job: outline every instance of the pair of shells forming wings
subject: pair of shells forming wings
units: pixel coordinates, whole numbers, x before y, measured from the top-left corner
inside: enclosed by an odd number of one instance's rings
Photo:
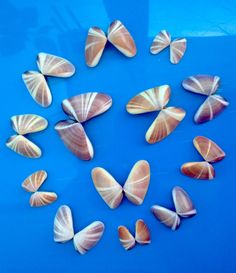
[[[204,161],[198,162],[189,162],[182,165],[181,170],[182,173],[192,178],[200,179],[209,180],[213,179],[215,176],[215,171],[211,163],[215,163],[225,158],[225,152],[214,142],[208,138],[202,136],[198,136],[194,138],[193,143],[195,147],[202,157],[203,157]]]
[[[165,30],[163,30],[159,32],[154,39],[150,48],[150,52],[153,54],[157,54],[169,46],[170,46],[170,59],[171,63],[176,64],[178,64],[183,57],[185,53],[187,44],[187,40],[184,38],[176,39],[172,41],[171,40],[171,36],[169,32]]]
[[[216,116],[222,112],[229,104],[227,100],[226,100],[222,97],[216,94],[215,93],[219,87],[220,83],[220,79],[218,76],[202,75],[196,75],[188,78],[184,80],[182,84],[183,88],[187,90],[188,91],[207,96],[206,100],[203,103],[199,108],[196,113],[194,117],[194,120],[197,124],[206,122],[211,120]]]
[[[27,192],[31,192],[32,194],[29,202],[31,207],[36,207],[45,206],[50,204],[57,200],[57,194],[54,192],[52,192],[38,191],[42,184],[43,184],[47,177],[47,173],[43,169],[32,174],[28,177],[26,178],[22,184],[22,186]]]
[[[82,160],[90,160],[93,158],[94,152],[92,144],[89,139],[86,133],[82,124],[83,123],[107,111],[112,105],[112,99],[109,95],[101,93],[93,92],[81,94],[67,99],[62,102],[62,107],[64,111],[70,119],[68,120],[60,121],[56,124],[55,129],[58,133],[67,148],[71,151]]]
[[[92,223],[79,232],[75,234],[74,232],[73,221],[71,210],[68,206],[64,205],[59,207],[54,220],[54,241],[60,243],[64,243],[73,239],[74,247],[80,254],[84,254],[92,248],[98,243],[102,236],[105,228],[103,223],[99,221],[96,221]]]
[[[141,219],[140,219],[136,221],[135,228],[135,239],[134,237],[127,228],[128,227],[123,226],[119,226],[118,230],[118,234],[121,245],[123,246],[125,250],[129,250],[133,248],[135,246],[136,242],[142,245],[149,244],[150,244],[151,240],[150,236],[150,232],[147,226],[143,220]]]
[[[151,210],[154,215],[160,222],[173,230],[176,230],[180,225],[180,217],[186,218],[194,216],[197,212],[189,195],[180,187],[177,186],[173,188],[172,192],[172,196],[175,208],[176,211],[173,211],[164,207],[157,205],[151,206]]]
[[[137,95],[131,99],[128,103],[126,107],[128,113],[133,114],[141,114],[156,111],[160,111],[156,118],[151,125],[146,133],[146,141],[150,144],[152,144],[160,141],[169,135],[179,124],[184,118],[186,113],[182,108],[172,107],[166,107],[169,101],[170,97],[170,87],[167,85],[163,85],[161,86],[152,88],[142,92]]]
[[[103,30],[97,27],[92,27],[89,29],[85,47],[85,56],[86,64],[90,67],[95,67],[98,63],[101,57],[105,47],[107,40],[117,48],[123,54],[128,57],[134,57],[137,51],[135,43],[131,35],[123,24],[118,20],[114,20],[110,25],[108,31],[107,37]]]
[[[11,117],[11,125],[13,129],[17,134],[12,136],[7,140],[6,145],[9,148],[15,152],[23,156],[30,158],[36,158],[40,157],[42,153],[40,148],[35,144],[24,136],[24,135],[41,131],[47,128],[48,124],[47,120],[44,118],[40,116],[33,114],[25,114],[23,115],[16,115]]]
[[[22,74],[22,78],[29,92],[32,97],[37,103],[43,107],[49,107],[52,102],[52,96],[45,77],[46,76],[66,78],[72,76],[75,72],[75,67],[67,60],[63,58],[53,55],[45,53],[39,53],[37,57],[37,64],[40,72],[36,71],[27,71]]]
[[[96,189],[102,198],[109,207],[113,209],[119,206],[123,198],[123,192],[128,199],[133,203],[140,206],[143,202],[147,192],[149,186],[150,178],[150,167],[148,162],[144,160],[140,160],[134,165],[123,187],[104,169],[99,167],[92,169],[92,177],[94,185]]]

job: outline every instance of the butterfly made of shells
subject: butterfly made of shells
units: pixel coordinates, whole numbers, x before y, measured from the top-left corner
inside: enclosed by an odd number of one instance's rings
[[[64,205],[59,207],[54,220],[54,241],[60,243],[64,243],[73,239],[74,247],[80,254],[84,254],[92,248],[98,243],[102,236],[104,231],[104,225],[102,222],[98,221],[93,222],[82,230],[75,234],[74,232],[73,221],[71,210],[68,206]]]
[[[123,198],[123,192],[128,199],[133,203],[140,206],[143,202],[149,186],[150,178],[150,170],[149,163],[144,160],[139,160],[133,167],[123,187],[104,169],[99,167],[92,169],[92,177],[94,185],[96,189],[102,198],[110,208],[117,208],[121,202]]]
[[[170,59],[171,63],[176,64],[178,64],[183,57],[185,53],[187,44],[187,40],[184,38],[179,38],[172,41],[171,40],[171,36],[169,32],[165,30],[163,30],[159,32],[155,37],[150,48],[150,52],[153,54],[157,54],[169,46],[170,46]]]
[[[182,108],[172,107],[166,107],[169,101],[170,97],[170,87],[167,85],[163,85],[161,86],[152,88],[144,91],[140,93],[131,99],[126,106],[127,112],[131,114],[140,114],[157,111],[160,111],[156,118],[151,125],[146,133],[146,141],[150,144],[152,144],[160,141],[169,135],[179,124],[185,116],[186,112]]]
[[[180,217],[186,218],[194,216],[197,212],[190,197],[189,196],[186,191],[185,191],[180,187],[177,186],[173,188],[172,192],[172,196],[175,208],[176,211],[174,211],[158,205],[151,206],[151,210],[154,215],[160,222],[173,230],[176,230],[180,225]]]
[[[198,136],[194,138],[193,143],[195,147],[202,157],[203,157],[204,161],[196,162],[189,162],[182,165],[181,170],[182,173],[192,178],[210,180],[214,178],[215,176],[215,172],[214,168],[211,163],[215,163],[225,158],[225,152],[214,142],[208,138],[202,136]]]
[[[26,178],[22,184],[22,187],[27,191],[33,193],[30,198],[30,206],[35,207],[45,206],[50,204],[56,201],[57,199],[57,195],[55,192],[51,192],[39,191],[39,189],[46,179],[47,175],[46,171],[42,170],[40,170],[30,175],[30,176]]]
[[[36,71],[27,71],[22,74],[22,78],[29,92],[32,97],[37,103],[43,107],[49,107],[52,102],[52,97],[51,92],[48,86],[47,81],[45,76],[49,76],[66,78],[72,76],[75,72],[75,68],[72,63],[65,59],[57,56],[46,53],[39,53],[37,57],[37,64],[40,72]]]
[[[112,44],[122,53],[127,57],[131,57],[135,56],[137,51],[135,43],[131,35],[123,24],[119,20],[115,20],[110,24],[107,37],[103,30],[97,27],[91,27],[88,32],[85,49],[85,56],[86,64],[91,67],[95,67],[98,63],[101,57],[105,47],[107,40]]]
[[[135,228],[135,239],[134,237],[130,232],[127,227],[123,226],[119,226],[118,228],[118,232],[119,238],[121,244],[124,248],[125,250],[129,250],[133,248],[135,246],[136,242],[142,245],[149,244],[150,244],[151,240],[150,236],[150,232],[147,225],[145,223],[142,219],[140,219],[136,221]]]
[[[219,95],[215,94],[215,93],[219,87],[220,83],[220,79],[218,76],[202,75],[196,75],[188,78],[183,81],[182,86],[188,91],[207,96],[206,100],[204,101],[197,111],[194,117],[194,120],[197,124],[206,122],[211,120],[222,112],[229,104],[229,102],[225,99]]]
[[[46,119],[40,116],[33,114],[25,114],[21,115],[16,115],[11,117],[11,124],[13,129],[17,134],[14,135],[9,138],[6,143],[6,146],[15,152],[23,156],[30,158],[38,158],[40,157],[42,153],[40,148],[26,137],[27,134],[41,131],[47,128],[48,124],[48,123]]]

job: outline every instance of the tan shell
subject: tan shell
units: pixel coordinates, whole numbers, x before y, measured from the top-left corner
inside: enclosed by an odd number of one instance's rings
[[[170,45],[170,59],[171,63],[176,64],[178,64],[183,57],[185,53],[187,45],[187,40],[184,38],[180,38],[173,40]]]
[[[119,226],[118,229],[118,234],[121,245],[123,246],[125,250],[128,250],[132,249],[135,245],[135,240],[133,236],[125,226]]]
[[[36,192],[40,187],[46,179],[47,177],[47,172],[43,170],[40,170],[35,172],[29,176],[23,181],[22,186],[26,191],[31,192]]]
[[[136,242],[140,243],[141,244],[147,244],[151,243],[150,232],[147,225],[145,223],[142,219],[140,219],[136,221],[136,225],[135,230],[136,230],[135,234],[135,238]]]
[[[45,206],[50,204],[56,201],[57,197],[57,194],[53,192],[48,192],[38,191],[34,193],[33,193],[30,198],[30,206],[32,207],[36,207]]]
[[[215,172],[213,166],[209,163],[205,161],[201,161],[203,162],[191,162],[183,164],[181,168],[181,172],[186,175],[192,178],[207,180],[210,180],[214,178],[215,176]]]
[[[159,32],[155,37],[150,48],[150,52],[153,54],[157,54],[163,50],[170,45],[171,39],[170,33],[168,31],[164,30],[163,30]]]

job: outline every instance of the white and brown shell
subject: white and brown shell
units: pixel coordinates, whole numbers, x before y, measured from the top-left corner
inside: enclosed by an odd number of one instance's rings
[[[201,161],[203,162],[190,162],[186,163],[181,166],[181,172],[187,176],[197,179],[210,180],[214,178],[215,176],[215,171],[212,165],[209,163],[205,161]]]
[[[178,64],[183,57],[185,53],[187,45],[187,40],[184,38],[180,38],[173,40],[170,45],[170,59],[171,63],[176,64]]]
[[[168,31],[164,30],[163,30],[159,32],[155,37],[150,48],[150,52],[153,54],[157,54],[163,50],[170,45],[171,39],[170,33]]]
[[[40,187],[46,179],[47,177],[47,172],[43,170],[40,170],[35,172],[29,176],[23,181],[22,186],[26,191],[31,192],[36,192]]]
[[[148,227],[142,219],[140,219],[136,221],[135,232],[135,240],[140,244],[149,244],[151,243],[150,232]]]
[[[49,192],[37,191],[31,195],[30,200],[30,206],[33,207],[39,207],[48,205],[56,201],[57,197],[57,194],[54,192]]]
[[[129,250],[133,248],[135,245],[135,238],[133,236],[125,226],[119,226],[118,229],[118,234],[121,245],[123,246],[125,250]]]

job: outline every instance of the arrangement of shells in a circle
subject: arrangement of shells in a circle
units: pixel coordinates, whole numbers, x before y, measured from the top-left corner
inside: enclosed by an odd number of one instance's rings
[[[62,100],[62,108],[68,118],[57,122],[55,129],[66,147],[75,155],[82,160],[92,160],[94,155],[94,148],[85,131],[83,124],[93,118],[106,112],[112,105],[112,98],[108,94],[96,92],[87,92]],[[147,130],[145,137],[147,143],[152,144],[159,142],[172,133],[185,117],[186,111],[179,107],[166,105],[170,102],[171,88],[168,84],[160,86],[156,86],[140,92],[127,103],[126,109],[129,114],[136,115],[152,112],[158,112],[156,118]],[[132,168],[123,187],[116,180],[106,169],[100,167],[92,168],[91,173],[92,181],[98,193],[107,205],[112,209],[118,208],[124,197],[137,206],[142,204],[148,191],[151,175],[150,164],[145,160],[139,160]],[[37,57],[37,63],[39,71],[27,71],[21,75],[25,84],[33,99],[42,107],[48,107],[52,102],[52,95],[47,82],[47,77],[59,77],[64,78],[71,77],[75,72],[75,67],[71,62],[61,57],[45,53],[39,53]],[[90,67],[97,66],[108,41],[127,57],[134,57],[137,52],[135,42],[128,30],[118,19],[110,24],[106,35],[100,27],[93,27],[89,29],[85,45],[85,62]],[[101,221],[95,221],[75,234],[72,213],[70,207],[62,204],[58,209],[54,221],[54,242],[63,243],[73,240],[75,250],[82,254],[84,254],[96,245],[101,239],[105,229],[105,224]],[[183,89],[207,97],[194,116],[195,123],[200,124],[211,120],[221,113],[229,103],[222,96],[215,94],[219,87],[221,79],[217,76],[205,75],[195,75],[189,77],[182,82]],[[39,158],[42,154],[40,147],[28,139],[27,135],[47,129],[48,121],[44,118],[35,114],[22,114],[11,117],[11,126],[16,133],[7,140],[6,146],[19,155],[30,158]],[[181,172],[191,178],[209,180],[215,178],[215,172],[212,164],[224,159],[225,153],[214,141],[204,136],[196,136],[193,141],[194,146],[202,157],[202,161],[184,163],[181,167]],[[175,186],[172,191],[172,197],[174,205],[174,210],[158,205],[153,205],[150,212],[163,224],[173,230],[178,229],[183,218],[193,217],[197,212],[192,200],[187,192],[179,186]],[[31,207],[39,207],[48,205],[56,201],[58,197],[54,191],[41,191],[47,177],[47,172],[42,169],[31,174],[23,181],[22,186],[30,194],[29,203]],[[187,41],[184,37],[172,40],[169,31],[162,30],[155,37],[150,48],[151,54],[158,54],[170,46],[170,62],[177,65],[186,53]],[[138,219],[135,224],[135,231],[134,236],[125,225],[118,226],[118,237],[122,246],[127,250],[133,248],[136,243],[142,245],[151,244],[151,235],[147,224],[142,219]]]

